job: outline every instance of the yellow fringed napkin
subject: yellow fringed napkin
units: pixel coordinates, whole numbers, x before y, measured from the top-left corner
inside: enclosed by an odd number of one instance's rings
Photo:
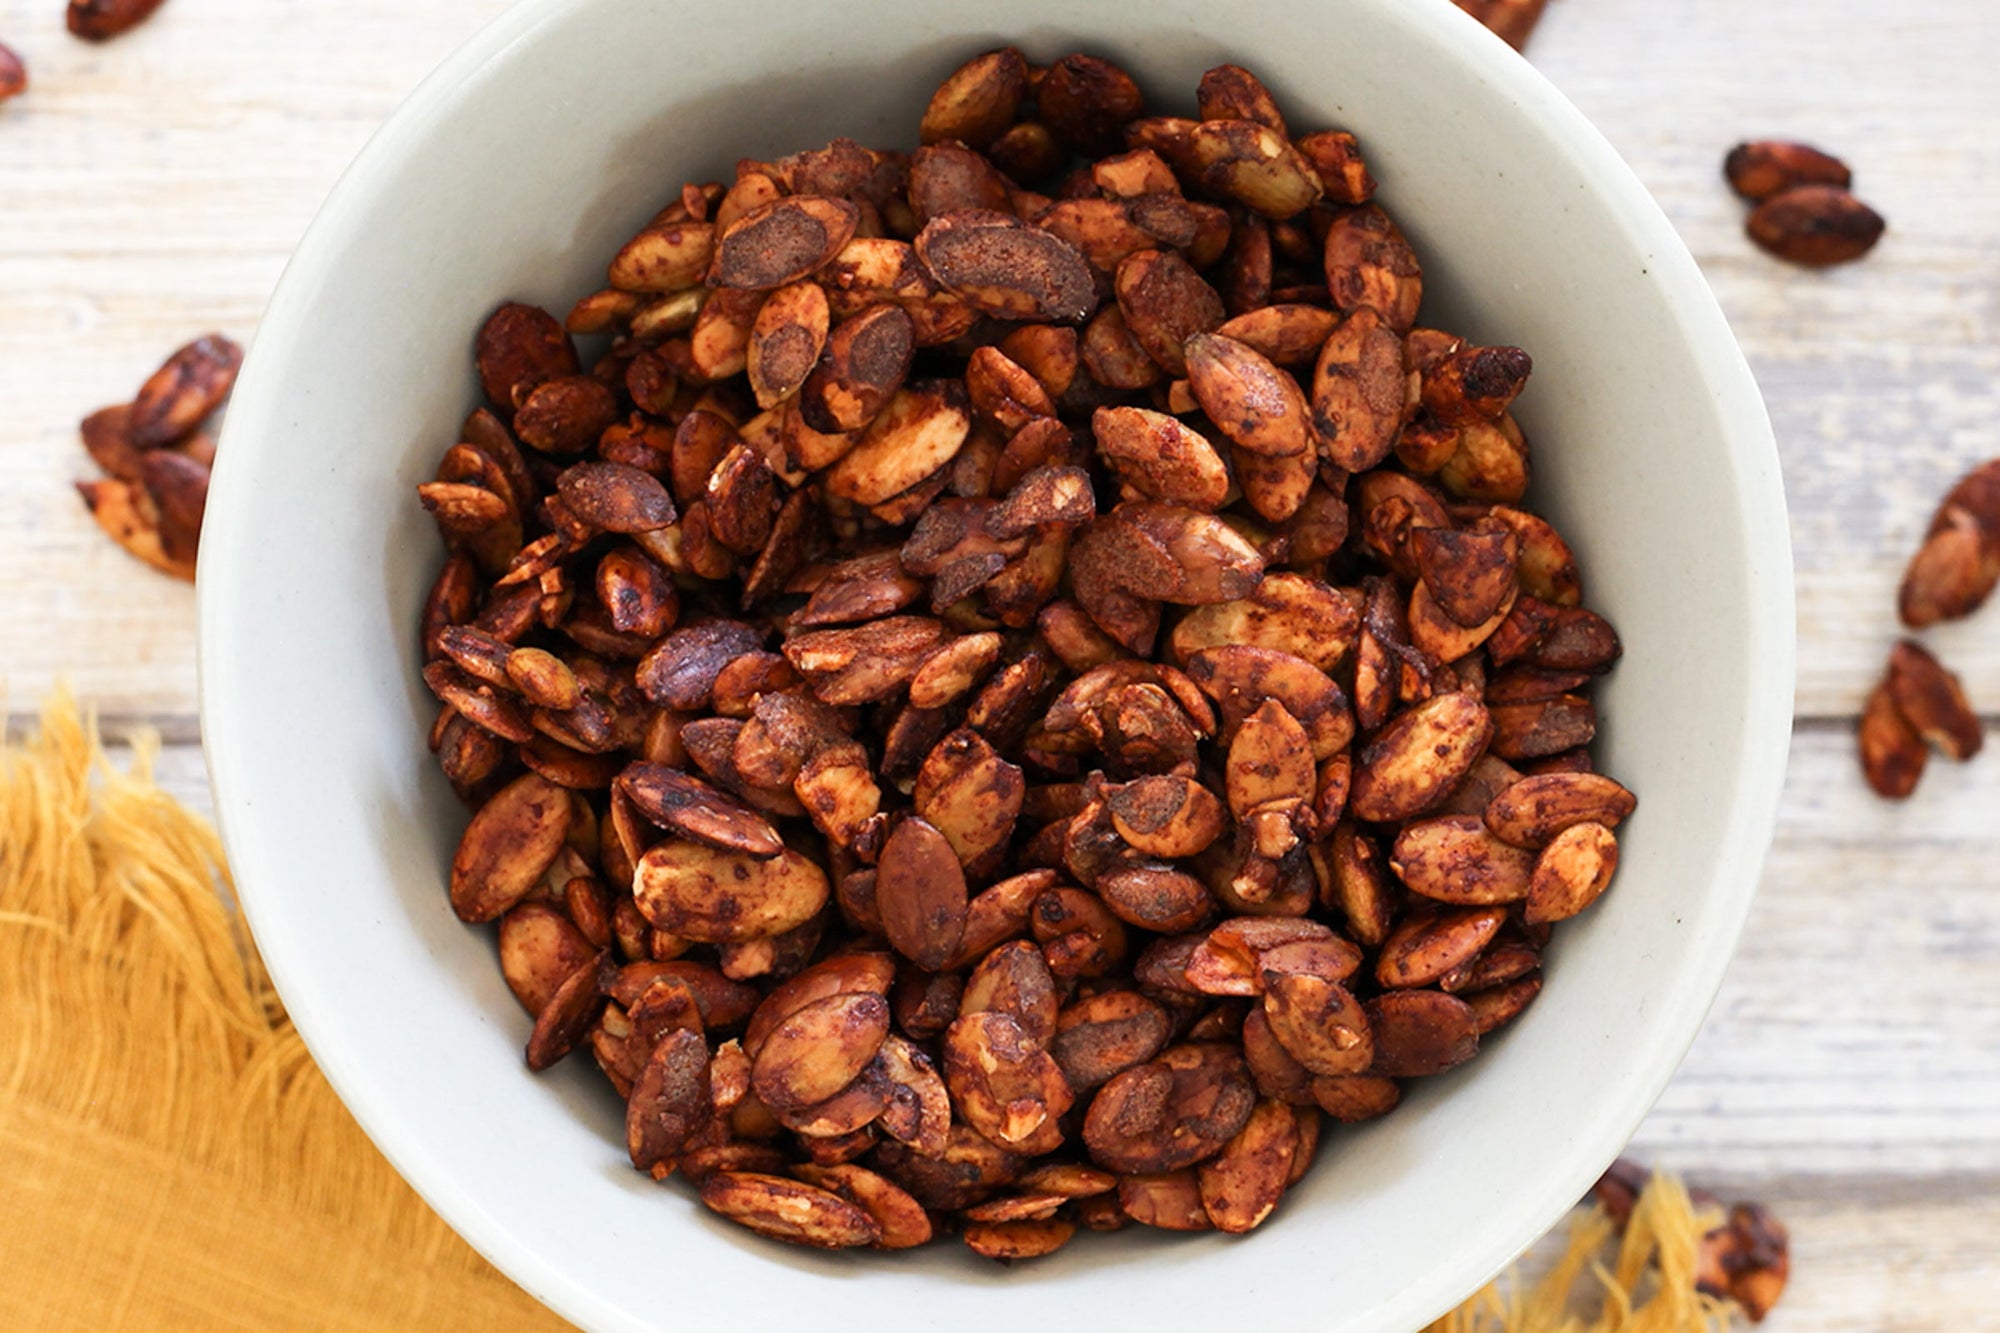
[[[311,1061],[225,898],[229,876],[214,830],[152,784],[153,737],[136,737],[130,773],[115,772],[71,699],[59,694],[44,707],[39,736],[0,750],[0,1329],[45,1330],[505,1330],[567,1327],[475,1254],[439,1220],[372,1147]],[[1614,1257],[1610,1223],[1594,1209],[1576,1221],[1567,1253],[1531,1291],[1488,1289],[1433,1327],[1431,1333],[1690,1333],[1727,1326],[1725,1308],[1692,1292],[1699,1223],[1681,1186],[1656,1177]]]
[[[47,1330],[435,1330],[568,1328],[459,1241],[374,1149],[317,1071],[219,890],[229,882],[215,831],[151,783],[155,740],[139,737],[130,774],[115,773],[67,696],[45,705],[39,737],[0,753],[0,1248],[0,1328]]]

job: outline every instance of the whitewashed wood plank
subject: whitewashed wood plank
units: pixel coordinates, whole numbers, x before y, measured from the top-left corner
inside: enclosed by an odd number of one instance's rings
[[[1962,1171],[2000,1177],[2000,993],[1991,982],[2000,961],[2000,895],[1993,891],[2000,837],[1991,815],[2000,785],[1991,761],[1935,767],[1912,802],[1892,806],[1869,795],[1856,773],[1849,730],[1830,726],[1803,729],[1796,739],[1778,835],[1748,929],[1708,1024],[1639,1136],[1638,1147],[1736,1176]]]

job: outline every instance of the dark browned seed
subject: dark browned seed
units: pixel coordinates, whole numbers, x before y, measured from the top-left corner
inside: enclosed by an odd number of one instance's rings
[[[779,481],[762,453],[746,444],[739,444],[726,453],[708,479],[705,504],[711,528],[717,541],[740,556],[759,555],[771,535],[781,496]]]
[[[644,294],[607,288],[582,297],[573,305],[563,321],[565,330],[574,336],[622,332],[630,323],[632,316],[648,304],[649,298]]]
[[[1006,130],[987,150],[988,157],[1014,181],[1030,187],[1057,172],[1066,160],[1066,153],[1046,124],[1032,120],[1018,122]]]
[[[1398,835],[1388,864],[1413,893],[1452,905],[1487,905],[1514,902],[1527,897],[1535,861],[1534,853],[1502,842],[1489,831],[1480,817],[1469,816],[1440,816],[1406,825]]]
[[[606,1000],[606,990],[613,968],[608,950],[603,951],[577,968],[559,987],[537,1016],[526,1047],[526,1060],[529,1068],[537,1072],[551,1067],[569,1054],[584,1037]]]
[[[1310,429],[1306,400],[1294,378],[1246,345],[1220,335],[1203,333],[1189,338],[1184,343],[1190,387],[1205,413],[1234,444],[1252,452],[1282,456],[1302,452],[1310,446]]]
[[[1105,59],[1083,54],[1070,54],[1052,63],[1034,90],[1040,119],[1071,149],[1095,157],[1118,151],[1125,146],[1125,126],[1143,115],[1144,99],[1135,81],[1123,70]]]
[[[674,631],[637,664],[636,681],[649,700],[661,706],[684,712],[700,710],[709,703],[717,674],[735,657],[762,649],[763,635],[743,622],[719,619],[697,622]]]
[[[575,517],[601,531],[616,533],[645,532],[668,526],[676,517],[673,501],[659,479],[637,469],[616,463],[584,462],[565,469],[557,479],[557,490]]]
[[[1222,719],[1224,741],[1233,741],[1237,727],[1268,700],[1276,699],[1308,733],[1315,760],[1327,759],[1347,745],[1354,735],[1354,718],[1345,695],[1331,677],[1301,657],[1283,651],[1247,645],[1223,645],[1196,652],[1187,663],[1187,675],[1215,702]]]
[[[1191,1043],[1170,1048],[1152,1061],[1117,1074],[1095,1095],[1086,1115],[1082,1136],[1096,1164],[1117,1172],[1155,1172],[1180,1170],[1214,1155],[1243,1127],[1256,1103],[1255,1086],[1239,1052],[1219,1043]]]
[[[132,437],[133,405],[121,404],[101,409],[84,418],[80,425],[81,441],[95,463],[109,475],[121,481],[134,482],[138,480],[139,451]]]
[[[1164,370],[1177,377],[1188,373],[1183,344],[1193,334],[1211,332],[1223,322],[1226,314],[1221,297],[1175,250],[1145,250],[1131,255],[1118,265],[1115,282],[1118,303],[1128,331]]]
[[[527,392],[514,416],[514,430],[522,442],[545,453],[577,454],[593,445],[618,419],[618,405],[614,392],[593,376],[571,374],[544,379]]]
[[[498,772],[507,755],[507,748],[497,736],[471,723],[451,709],[452,715],[440,736],[437,752],[440,767],[461,797],[469,804],[479,804],[488,793],[487,780]]]
[[[499,307],[483,326],[477,340],[475,355],[487,399],[503,412],[512,413],[530,391],[547,380],[576,374],[579,364],[573,343],[559,321],[539,308],[512,301]]]
[[[1161,1004],[1133,990],[1110,990],[1077,1000],[1061,1010],[1049,1048],[1072,1088],[1079,1093],[1091,1091],[1123,1071],[1151,1060],[1168,1043],[1172,1022]]]
[[[824,906],[830,893],[826,875],[820,865],[789,849],[772,858],[759,859],[681,839],[670,838],[649,848],[637,860],[632,882],[635,903],[651,926],[684,940],[712,944],[739,944],[785,933],[811,922]]]
[[[676,429],[670,448],[669,482],[675,499],[684,510],[705,498],[708,479],[723,456],[740,442],[740,437],[729,421],[716,413],[696,407],[687,413]]]
[[[1375,1042],[1375,1058],[1370,1073],[1396,1078],[1417,1077],[1440,1073],[1472,1058],[1478,1051],[1477,1019],[1471,1007],[1462,1000],[1434,990],[1398,990],[1384,993],[1364,1004]]]
[[[1197,89],[1198,116],[1203,120],[1223,120],[1234,119],[1255,121],[1283,135],[1288,133],[1284,120],[1269,90],[1249,71],[1234,64],[1222,64],[1203,73]]]
[[[901,1143],[885,1145],[875,1153],[874,1166],[927,1207],[940,1210],[962,1209],[979,1203],[1000,1186],[1019,1178],[1026,1160],[987,1141],[963,1124],[953,1121],[941,1147],[922,1153],[904,1147]]]
[[[907,685],[927,657],[947,635],[943,624],[931,618],[903,615],[846,628],[818,630],[792,636],[784,645],[784,653],[821,701],[838,706],[869,703],[889,697]]]
[[[1757,203],[1799,185],[1825,185],[1844,189],[1852,185],[1851,171],[1843,161],[1807,144],[1773,140],[1741,142],[1730,151],[1724,161],[1724,173],[1732,188],[1744,198]]]
[[[639,635],[649,639],[662,635],[673,626],[679,607],[678,595],[668,573],[636,547],[618,547],[607,553],[597,566],[594,583],[598,599],[608,615],[614,629],[622,633]]]
[[[1392,1078],[1379,1074],[1323,1076],[1313,1078],[1311,1086],[1312,1097],[1325,1113],[1341,1124],[1358,1123],[1385,1115],[1396,1108],[1400,1100],[1400,1087]]]
[[[962,1014],[995,1011],[1010,1016],[1029,1040],[1045,1048],[1056,1031],[1059,1002],[1055,981],[1039,948],[1028,940],[1014,940],[994,948],[975,967],[965,982],[958,1013]]]
[[[676,1155],[713,1115],[709,1074],[710,1062],[708,1045],[701,1032],[682,1029],[668,1033],[653,1049],[628,1098],[626,1126],[629,1152],[634,1165],[643,1171]]]
[[[1593,822],[1612,828],[1636,809],[1636,796],[1609,777],[1586,773],[1562,773],[1520,778],[1494,794],[1481,812],[1493,832],[1520,847],[1540,847],[1574,823]]]
[[[1010,435],[1036,419],[1054,417],[1056,409],[1046,390],[1034,376],[994,346],[976,348],[966,364],[964,376],[969,397],[975,412],[983,422]]]
[[[1411,528],[1408,546],[1427,592],[1441,610],[1460,627],[1479,627],[1508,609],[1518,588],[1518,540],[1512,529],[1500,521],[1481,520],[1491,525],[1466,529]],[[1564,636],[1565,643],[1581,634],[1573,630]]]
[[[1223,806],[1213,793],[1190,777],[1169,775],[1153,775],[1105,788],[1105,803],[1115,829],[1126,843],[1142,853],[1170,860],[1196,856],[1221,835],[1224,822]]]
[[[1353,776],[1351,807],[1361,819],[1384,822],[1406,819],[1432,808],[1452,790],[1480,757],[1493,730],[1488,710],[1469,693],[1442,694],[1400,717],[1383,730],[1360,752]]]
[[[1530,927],[1571,918],[1590,906],[1607,889],[1617,868],[1619,852],[1615,834],[1603,825],[1586,822],[1574,824],[1557,835],[1539,855],[1522,917]]]
[[[211,474],[207,466],[172,450],[154,450],[139,457],[139,481],[157,509],[161,546],[169,560],[190,563],[195,559]]]
[[[1249,119],[1203,120],[1188,136],[1187,155],[1192,172],[1209,192],[1222,196],[1274,221],[1294,218],[1318,201],[1323,188],[1314,166],[1279,131]]]
[[[1353,135],[1340,131],[1320,131],[1297,139],[1295,146],[1318,173],[1326,199],[1337,204],[1356,205],[1368,202],[1374,195],[1377,185],[1361,156],[1358,144]]]
[[[132,444],[142,451],[171,445],[192,434],[229,394],[243,359],[242,348],[221,334],[209,334],[178,349],[142,386],[132,406],[129,430]]]
[[[911,522],[940,494],[949,478],[949,465],[964,445],[973,425],[969,397],[963,379],[927,379],[909,382],[895,392],[842,457],[825,473],[825,493],[835,498],[877,508],[877,515],[893,526]],[[909,508],[891,517],[886,510],[907,504]]]
[[[422,670],[425,681],[434,694],[457,710],[466,720],[506,740],[522,743],[530,740],[535,733],[519,700],[509,691],[500,690],[490,683],[477,680],[449,661],[432,661]]]
[[[773,291],[760,308],[753,326],[745,367],[759,407],[770,408],[796,392],[818,362],[827,340],[830,326],[829,307],[824,289],[814,283],[800,282]]]
[[[1084,256],[1071,244],[1055,235],[998,212],[969,211],[933,218],[916,237],[915,248],[924,265],[938,283],[981,312],[1003,319],[1079,322],[1097,306],[1095,282]]]
[[[694,999],[700,1023],[709,1032],[740,1027],[758,1006],[759,994],[752,986],[730,980],[712,965],[682,960],[664,961],[646,960],[627,964],[615,973],[605,988],[613,1001],[628,1009],[637,1006],[646,993],[662,979],[671,979],[685,986]]]
[[[1168,1172],[1147,1172],[1124,1174],[1118,1178],[1117,1202],[1124,1215],[1141,1224],[1165,1230],[1186,1232],[1211,1230],[1213,1225],[1203,1204],[1197,1173],[1192,1168]]]
[[[1444,356],[1422,373],[1422,395],[1424,406],[1438,420],[1450,426],[1461,426],[1480,420],[1497,421],[1524,389],[1532,369],[1532,359],[1524,350],[1514,347],[1464,347]]]
[[[785,846],[767,818],[701,780],[680,771],[655,764],[635,763],[625,769],[618,781],[641,815],[663,828],[714,847],[765,859],[779,855]]]
[[[1245,309],[1218,327],[1215,331],[1253,348],[1275,364],[1289,368],[1312,364],[1341,318],[1337,314],[1316,306],[1289,304],[1272,306],[1258,306]]]
[[[976,150],[986,150],[1012,126],[1028,93],[1028,68],[1021,51],[1011,46],[975,57],[949,75],[931,98],[921,120],[920,141],[926,145],[954,139]]]
[[[1448,974],[1471,963],[1492,940],[1505,920],[1505,908],[1485,907],[1411,916],[1402,921],[1383,944],[1375,965],[1376,980],[1386,988],[1402,989],[1443,983]]]
[[[1345,312],[1371,306],[1396,333],[1407,333],[1414,325],[1422,294],[1421,268],[1411,247],[1389,215],[1373,204],[1338,211],[1326,234],[1323,267],[1335,309]]]
[[[1985,523],[1964,507],[1947,503],[1940,510],[1929,535],[1910,562],[1899,591],[1898,610],[1904,625],[1919,629],[1943,620],[1962,618],[1982,606],[2000,581],[2000,546]]]
[[[853,557],[827,568],[818,578],[805,607],[791,618],[791,626],[802,629],[869,621],[905,610],[921,598],[925,590],[923,580],[905,571],[904,562],[895,549],[887,549]]]
[[[870,306],[836,325],[829,336],[826,357],[807,379],[799,397],[799,409],[806,423],[821,433],[855,432],[870,423],[906,379],[915,345],[914,329],[909,314],[900,306],[887,303]]]
[[[1094,888],[1114,913],[1126,923],[1153,931],[1178,931],[1197,929],[1213,916],[1216,906],[1206,886],[1195,877],[1159,863],[1136,863],[1117,867],[1098,876]]]
[[[700,1187],[700,1196],[705,1206],[763,1236],[818,1248],[835,1249],[873,1245],[882,1239],[882,1227],[861,1207],[829,1191],[775,1175],[745,1170],[722,1170],[707,1174]]]
[[[1349,1075],[1367,1072],[1376,1057],[1370,1022],[1358,1000],[1341,984],[1323,977],[1301,973],[1267,972],[1268,980],[1263,999],[1263,1013],[1277,1042],[1301,1065],[1316,1075]]]
[[[1408,379],[1402,365],[1402,342],[1384,315],[1369,306],[1358,306],[1328,335],[1312,372],[1312,427],[1326,457],[1354,473],[1369,469],[1388,457],[1403,419]]]
[[[709,274],[709,282],[717,287],[764,291],[799,280],[829,262],[853,236],[860,214],[855,204],[846,199],[793,195],[762,204],[734,222],[721,236]]]
[[[1876,794],[1889,799],[1904,799],[1914,791],[1922,775],[1929,753],[1923,738],[1906,719],[1891,694],[1886,679],[1871,692],[1861,715],[1858,738],[1860,758],[1865,777]]]
[[[1057,882],[1057,876],[1053,870],[1031,870],[1000,881],[973,897],[968,908],[966,927],[959,951],[951,961],[950,966],[967,966],[1006,940],[1025,937],[1029,933],[1031,912],[1038,897]]]
[[[1000,757],[983,736],[969,728],[962,728],[941,740],[920,767],[913,794],[916,810],[945,836],[964,865],[975,874],[990,871],[1012,836],[1026,787],[1021,768]]]
[[[922,146],[911,158],[908,189],[908,204],[918,223],[926,223],[933,217],[969,210],[1011,211],[1010,183],[987,158],[960,143],[945,143]]]
[[[962,1011],[943,1037],[944,1075],[956,1111],[975,1131],[1004,1148],[1035,1156],[1050,1152],[1064,1141],[1060,1120],[1075,1099],[1055,1060],[1012,1014],[998,1010]],[[974,984],[968,981],[967,994],[972,994]]]
[[[884,845],[877,863],[876,902],[890,943],[903,956],[932,972],[942,968],[957,952],[966,927],[969,897],[960,860],[945,836],[925,820],[912,816],[899,823]]]
[[[1123,964],[1130,945],[1125,927],[1094,894],[1067,887],[1058,887],[1045,890],[1035,901],[1030,920],[1031,929],[1057,977],[1066,980],[1106,975]]]
[[[880,993],[863,991],[838,993],[805,1003],[774,1026],[759,1045],[752,1067],[752,1089],[764,1104],[777,1112],[797,1112],[824,1102],[852,1084],[875,1057],[887,1035],[890,1021],[888,1002]]]
[[[19,55],[4,44],[0,44],[0,103],[17,96],[27,89],[29,81],[26,65]]]
[[[612,260],[607,274],[611,288],[624,293],[675,293],[698,287],[713,258],[716,240],[715,227],[705,222],[682,217],[648,226],[631,239]],[[574,333],[574,315],[566,323]]]
[[[116,37],[145,21],[162,4],[164,0],[69,0],[67,15],[67,28],[73,35],[91,41],[105,41]]]
[[[1307,1150],[1293,1106],[1273,1098],[1260,1101],[1245,1126],[1214,1159],[1197,1170],[1203,1205],[1217,1229],[1233,1234],[1246,1233],[1259,1225],[1272,1213],[1295,1173],[1295,1155]]]
[[[1726,1297],[1742,1308],[1752,1323],[1761,1323],[1781,1298],[1790,1274],[1788,1231],[1766,1207],[1753,1203],[1738,1203],[1731,1207],[1724,1223],[1703,1234],[1696,1260],[1695,1283],[1697,1291],[1712,1297]]]
[[[1596,735],[1596,710],[1588,698],[1573,694],[1565,694],[1532,703],[1498,705],[1488,710],[1493,723],[1492,753],[1509,761],[1545,757],[1586,745]]]
[[[1002,542],[1058,527],[1065,528],[1089,521],[1095,514],[1095,498],[1089,473],[1082,468],[1063,466],[1043,466],[1032,471],[1013,486],[987,519],[987,531]]]
[[[1809,184],[1796,186],[1763,200],[1751,213],[1745,227],[1751,239],[1768,252],[1789,262],[1818,268],[1856,260],[1873,248],[1887,227],[1884,218],[1840,186]]]
[[[468,674],[488,683],[509,690],[519,690],[518,686],[506,669],[512,646],[493,635],[469,626],[449,626],[438,636],[439,651]]]
[[[1980,719],[1969,703],[1957,676],[1946,670],[1933,654],[1912,640],[1902,640],[1890,653],[1887,678],[1887,690],[1898,711],[1917,734],[1950,760],[1963,761],[1975,756],[1984,745]]]
[[[567,978],[596,955],[601,946],[594,946],[561,910],[541,902],[529,901],[518,904],[501,918],[498,934],[498,950],[504,979],[531,1019],[539,1014]]]
[[[1086,326],[1080,340],[1080,356],[1091,380],[1107,389],[1129,391],[1147,388],[1164,381],[1166,375],[1127,328],[1122,311],[1114,304],[1106,304]]]

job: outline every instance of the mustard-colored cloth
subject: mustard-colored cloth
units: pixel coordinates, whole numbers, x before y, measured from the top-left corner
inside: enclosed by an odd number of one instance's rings
[[[45,706],[39,736],[0,751],[0,1330],[121,1330],[531,1330],[568,1328],[482,1260],[439,1220],[370,1145],[311,1061],[230,908],[228,871],[214,830],[152,784],[153,739],[138,736],[130,773],[115,772],[70,698],[60,694]],[[1488,1290],[1433,1327],[1434,1333],[1684,1333],[1727,1326],[1722,1307],[1691,1292],[1698,1223],[1679,1184],[1663,1180],[1647,1191],[1615,1256],[1609,1225],[1597,1211],[1578,1218],[1567,1255],[1531,1290]]]

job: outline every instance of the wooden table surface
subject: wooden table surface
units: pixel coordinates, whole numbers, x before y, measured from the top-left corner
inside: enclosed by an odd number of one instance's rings
[[[1961,767],[1934,765],[1915,801],[1890,808],[1864,790],[1852,760],[1852,718],[1896,632],[1892,603],[1902,564],[1941,492],[1961,470],[2000,448],[2000,5],[1993,0],[1763,0],[1556,0],[1530,55],[1631,161],[1692,247],[1738,332],[1770,401],[1790,496],[1800,607],[1799,717],[1777,840],[1746,938],[1706,1029],[1634,1147],[1723,1195],[1764,1198],[1793,1226],[1793,1281],[1772,1330],[2000,1329],[2000,767],[2000,753]],[[200,806],[208,801],[198,751],[191,591],[141,568],[97,534],[70,486],[90,472],[74,428],[85,411],[128,396],[168,349],[209,328],[248,335],[291,247],[342,167],[410,86],[507,0],[173,1],[144,29],[102,48],[63,35],[60,0],[0,0],[0,37],[30,62],[32,91],[0,109],[0,672],[16,722],[63,676],[116,727],[142,720],[165,733],[167,785]],[[1890,219],[1889,236],[1866,262],[1822,275],[1771,262],[1741,236],[1742,208],[1717,179],[1722,152],[1744,136],[1806,137],[1850,159],[1860,193]],[[1990,712],[2000,711],[2000,609],[1929,638]]]

